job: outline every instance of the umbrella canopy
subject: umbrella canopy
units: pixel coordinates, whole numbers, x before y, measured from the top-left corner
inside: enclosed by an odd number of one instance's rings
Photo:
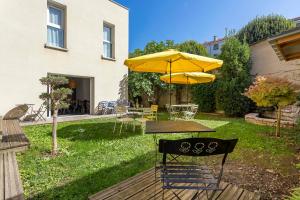
[[[171,77],[171,83],[178,84],[196,84],[212,82],[215,80],[215,75],[201,72],[185,72],[181,73],[175,73],[164,75],[160,77],[160,80],[167,83],[170,83],[170,75]]]
[[[176,50],[171,49],[166,51],[146,55],[133,58],[127,59],[124,64],[128,66],[130,70],[138,72],[146,72],[165,73],[188,72],[206,72],[211,70],[216,69],[222,66],[223,62],[222,60],[186,53],[180,52]]]

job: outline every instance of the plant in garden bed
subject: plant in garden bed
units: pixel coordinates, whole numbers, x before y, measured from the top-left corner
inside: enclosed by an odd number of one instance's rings
[[[293,104],[296,100],[297,94],[296,92],[297,86],[286,80],[282,78],[274,77],[266,77],[258,76],[253,84],[248,88],[244,94],[255,102],[257,106],[268,107],[275,107],[277,112],[276,135],[278,137],[280,137],[280,133],[281,111],[282,107]]]
[[[45,102],[49,102],[50,109],[52,113],[53,120],[52,129],[52,150],[51,154],[54,156],[56,155],[58,150],[57,145],[57,124],[58,110],[62,108],[66,108],[68,107],[68,103],[66,101],[67,96],[71,94],[71,89],[62,87],[64,85],[68,83],[68,79],[62,76],[49,75],[49,76],[41,78],[40,80],[41,84],[46,86],[49,88],[49,92],[40,94],[40,99],[44,100]]]

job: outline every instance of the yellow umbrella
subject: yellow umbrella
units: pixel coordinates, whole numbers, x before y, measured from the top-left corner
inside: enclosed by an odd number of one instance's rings
[[[223,62],[222,60],[207,57],[186,53],[181,52],[176,50],[172,49],[165,51],[132,58],[125,60],[124,64],[128,66],[130,70],[138,72],[147,72],[164,73],[168,73],[170,74],[180,72],[205,72],[216,69],[222,66]],[[170,106],[171,104],[171,94],[169,86],[170,98]],[[171,78],[172,78],[170,75],[170,83],[172,83]]]
[[[160,77],[160,80],[167,83],[170,83],[170,78],[171,76],[172,83],[179,84],[185,84],[187,85],[192,84],[196,84],[212,82],[215,80],[215,75],[201,72],[185,72],[183,73],[176,73],[164,75]],[[188,101],[188,85],[186,89],[187,97],[187,103]]]
[[[170,83],[170,75],[171,77],[172,83],[179,84],[197,84],[202,83],[213,82],[215,79],[215,75],[201,72],[185,72],[181,73],[177,73],[167,74],[160,77],[160,80],[164,81],[162,82]]]
[[[124,64],[128,66],[130,70],[138,72],[147,72],[164,73],[189,72],[206,72],[211,70],[216,69],[222,66],[223,62],[222,60],[186,53],[180,52],[176,50],[171,49],[166,51],[146,55],[133,58],[127,59]]]

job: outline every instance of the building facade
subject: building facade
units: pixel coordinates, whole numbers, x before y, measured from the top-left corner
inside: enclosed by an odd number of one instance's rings
[[[39,95],[48,89],[39,82],[39,78],[51,75],[65,75],[69,80],[69,84],[65,86],[71,88],[73,92],[71,99],[74,105],[88,103],[86,113],[93,114],[99,101],[122,100],[127,99],[127,68],[123,63],[128,56],[128,23],[129,13],[128,9],[110,0],[91,0],[87,1],[61,0],[29,0],[25,1],[13,0],[0,0],[0,7],[0,59],[0,115],[4,114],[17,104],[28,103],[34,104],[36,110],[41,104]]]
[[[211,55],[215,57],[221,54],[221,48],[224,43],[224,40],[226,39],[222,38],[219,39],[215,36],[214,36],[212,41],[204,42],[203,44],[207,50],[207,53],[208,51],[209,55]]]

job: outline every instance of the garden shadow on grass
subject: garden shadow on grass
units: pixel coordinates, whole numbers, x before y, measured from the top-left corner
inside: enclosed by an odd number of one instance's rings
[[[143,155],[137,157],[129,161],[123,162],[118,165],[108,168],[101,169],[96,172],[68,183],[62,186],[52,188],[43,192],[30,197],[28,199],[36,200],[41,199],[75,199],[77,200],[86,199],[90,196],[102,190],[129,178],[133,176],[138,173],[142,172],[154,166],[154,150]]]
[[[94,123],[85,123],[71,124],[58,129],[58,137],[61,138],[67,139],[72,141],[79,140],[85,141],[96,140],[114,140],[119,139],[126,138],[142,134],[142,131],[140,126],[136,126],[136,129],[134,133],[132,128],[129,124],[126,130],[126,128],[124,124],[123,127],[122,132],[123,133],[119,134],[120,126],[121,125],[117,124],[115,133],[113,133],[114,123],[115,122],[106,122],[96,123],[92,122]]]

